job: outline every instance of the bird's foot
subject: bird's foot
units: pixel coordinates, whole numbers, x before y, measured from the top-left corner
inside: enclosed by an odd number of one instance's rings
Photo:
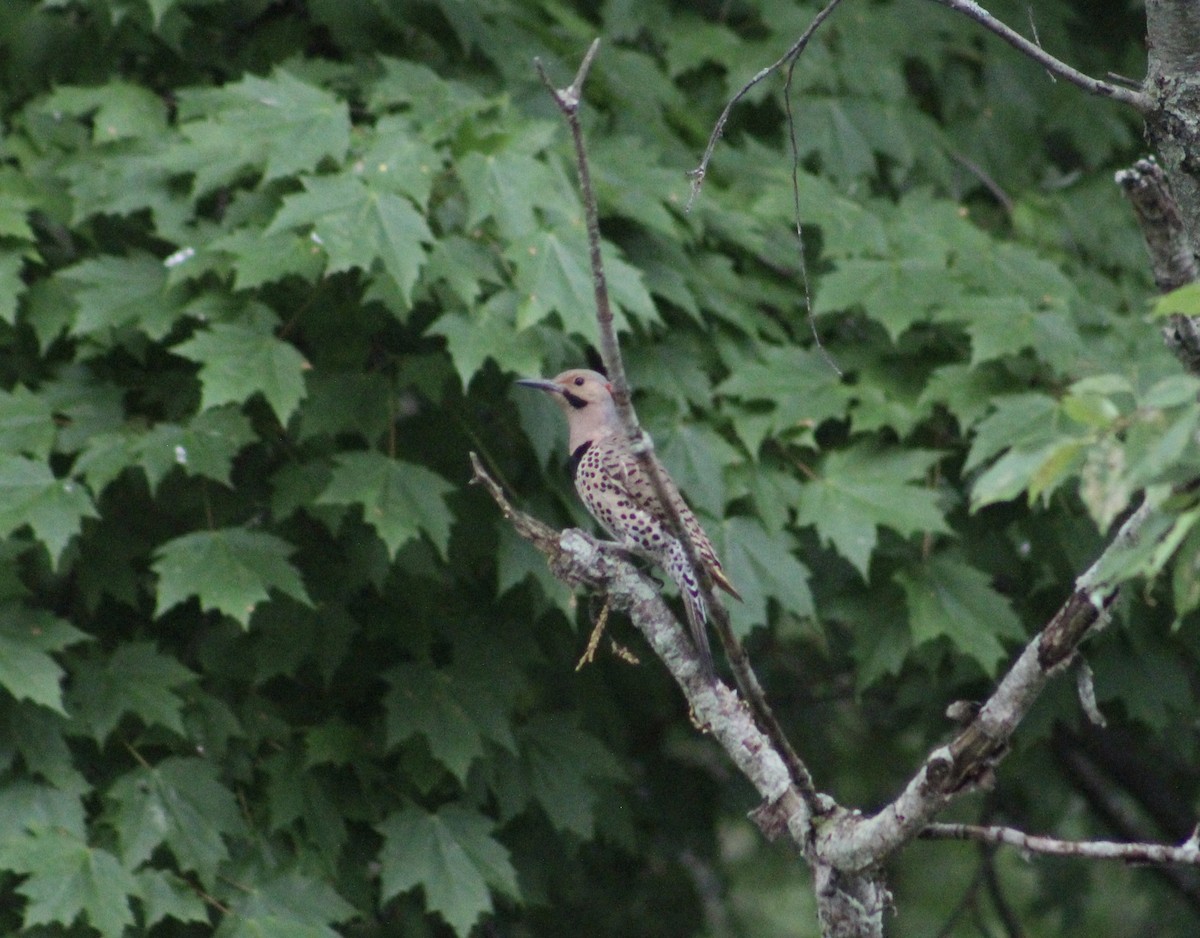
[[[607,622],[610,605],[607,594],[599,613],[595,619],[595,623],[585,650],[576,665],[575,670],[579,672],[586,664],[591,664],[594,660],[596,649],[603,634]]]

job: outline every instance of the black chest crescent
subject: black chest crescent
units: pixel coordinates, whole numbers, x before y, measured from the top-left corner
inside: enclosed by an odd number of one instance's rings
[[[568,467],[570,475],[573,481],[576,479],[580,463],[592,445],[592,441],[586,441],[575,449],[569,458]]]

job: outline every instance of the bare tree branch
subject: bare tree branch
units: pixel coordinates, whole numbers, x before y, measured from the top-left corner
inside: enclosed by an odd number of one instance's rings
[[[785,65],[793,62],[804,49],[817,29],[832,13],[842,0],[830,0],[825,7],[820,10],[806,29],[796,41],[778,60],[762,69],[743,85],[727,103],[721,113],[711,133],[704,153],[698,165],[689,174],[692,181],[691,192],[686,209],[690,211],[691,206],[703,183],[710,162],[717,143],[723,134],[729,117],[733,109],[754,86]]]
[[[1146,502],[1128,518],[1101,557],[1076,580],[1076,590],[1044,629],[1029,643],[973,719],[952,742],[933,751],[898,797],[873,816],[845,815],[839,824],[825,824],[819,839],[817,851],[836,867],[846,870],[864,870],[894,852],[924,829],[933,817],[963,793],[991,780],[994,769],[1006,753],[1010,737],[1051,678],[1071,661],[1079,644],[1103,622],[1105,610],[1117,591],[1100,578],[1111,556],[1130,547],[1136,540],[1152,509]]]
[[[1195,836],[1179,846],[1145,843],[1123,843],[1108,841],[1075,841],[1028,834],[1010,827],[936,823],[927,826],[920,834],[921,839],[964,840],[1016,847],[1025,852],[1042,855],[1163,864],[1167,863],[1200,866],[1200,847]]]
[[[1036,42],[1026,39],[972,0],[932,0],[969,17],[1028,57],[1039,63],[1049,74],[1062,78],[1089,93],[1130,105],[1141,113],[1146,113],[1152,108],[1151,97],[1144,93],[1092,78],[1064,63],[1048,53]]]

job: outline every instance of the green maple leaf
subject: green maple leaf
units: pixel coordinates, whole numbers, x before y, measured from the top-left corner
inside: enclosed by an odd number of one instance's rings
[[[990,674],[1006,655],[1000,639],[1020,640],[1025,636],[1019,619],[1010,607],[1008,599],[993,590],[987,574],[942,554],[914,568],[897,572],[895,579],[905,592],[914,646],[944,636],[962,651],[972,657]]]
[[[196,871],[204,881],[210,880],[229,853],[223,837],[245,835],[245,825],[233,792],[218,780],[216,766],[202,758],[169,757],[156,765],[139,767],[118,778],[108,790],[107,798],[111,802],[123,861],[129,869],[140,865],[161,845],[168,846],[181,869]]]
[[[937,314],[938,321],[963,322],[971,341],[971,365],[1013,354],[1027,347],[1035,346],[1038,337],[1036,327],[1037,315],[1028,299],[1017,296],[990,297],[965,297],[950,304]]]
[[[380,856],[381,867],[380,878],[382,895],[385,900],[419,886],[423,888],[427,907],[442,916],[458,935],[465,937],[481,915],[492,909],[491,890],[514,897],[518,895],[516,876],[506,849],[492,837],[493,822],[477,811],[450,803],[433,814],[412,805],[395,813],[376,828],[385,839]]]
[[[35,238],[29,223],[29,214],[34,205],[33,201],[23,195],[8,191],[0,191],[0,237],[27,242],[33,242]],[[12,256],[20,258],[20,253],[6,254],[1,255],[6,258]]]
[[[15,701],[6,708],[0,723],[0,744],[5,752],[20,753],[28,772],[40,776],[57,787],[54,791],[69,792],[88,791],[89,785],[75,766],[73,754],[67,745],[65,734],[74,730],[68,727],[68,718],[50,708],[28,701]],[[15,830],[0,811],[0,830]],[[33,817],[32,812],[23,810],[17,813],[17,817]],[[81,814],[78,831],[83,831]]]
[[[559,232],[541,231],[525,242],[515,243],[506,255],[515,267],[515,285],[522,298],[516,313],[516,325],[519,330],[540,322],[553,313],[558,313],[565,331],[590,336],[594,331],[594,290],[583,238],[582,231]]]
[[[1059,404],[1054,398],[1039,393],[1024,393],[1003,396],[994,400],[994,411],[976,425],[974,437],[964,468],[968,472],[1007,448],[1029,451],[1042,448],[1053,442],[1060,436],[1065,419]]]
[[[536,210],[543,209],[560,218],[579,215],[579,204],[558,185],[558,180],[546,164],[529,153],[509,147],[494,153],[484,154],[474,150],[455,163],[455,170],[466,194],[469,211],[465,227],[470,229],[491,218],[507,241],[524,240],[534,235],[540,227]]]
[[[904,536],[919,532],[949,533],[935,491],[915,484],[940,457],[937,453],[915,450],[884,450],[869,444],[858,444],[849,449],[830,453],[822,464],[819,477],[805,483],[798,509],[798,523],[814,525],[824,542],[831,545],[867,578],[879,526],[889,527]]]
[[[305,192],[285,197],[283,206],[265,231],[268,236],[295,227],[311,228],[313,241],[328,255],[328,273],[357,268],[368,272],[376,260],[380,261],[399,289],[406,303],[410,300],[411,290],[426,259],[425,245],[435,240],[425,221],[409,200],[385,189],[373,189],[359,176],[304,177]]]
[[[718,524],[706,524],[729,577],[743,598],[743,603],[723,598],[736,629],[744,636],[752,627],[767,623],[767,601],[772,598],[793,615],[809,616],[814,613],[813,598],[809,587],[810,571],[792,554],[790,537],[782,531],[768,531],[757,519],[737,515]]]
[[[56,829],[75,837],[84,838],[86,829],[83,804],[79,795],[27,780],[14,779],[7,782],[0,793],[0,832],[0,851],[7,849],[7,845],[26,833],[35,833],[41,830]]]
[[[818,353],[791,346],[772,346],[762,350],[760,359],[739,363],[730,376],[716,388],[718,393],[749,403],[763,402],[772,405],[767,424],[760,432],[764,435],[791,435],[811,429],[827,419],[840,417],[846,412],[851,396],[848,389],[830,368],[828,362]]]
[[[291,872],[252,887],[247,896],[232,908],[233,934],[266,935],[277,933],[282,936],[295,933],[280,928],[288,925],[304,934],[310,931],[333,937],[339,933],[321,926],[330,923],[342,922],[357,915],[359,911],[343,898],[327,883],[296,872]]]
[[[39,110],[50,114],[62,113],[80,116],[91,115],[92,141],[99,144],[127,138],[158,137],[166,131],[166,105],[161,96],[146,88],[123,81],[111,81],[99,86],[69,86],[59,87],[39,102]]]
[[[135,458],[144,471],[153,490],[170,469],[178,468],[188,474],[201,476],[229,485],[233,459],[248,445],[257,439],[249,420],[239,409],[231,406],[205,409],[183,425],[160,423],[143,436],[136,447]]]
[[[244,447],[256,439],[249,420],[235,407],[231,405],[202,411],[185,425],[161,423],[142,433],[125,428],[116,432],[94,434],[87,441],[73,468],[97,491],[101,491],[133,464],[141,468],[153,493],[166,475],[175,469],[228,484],[233,460]]]
[[[91,638],[66,622],[42,611],[27,609],[12,603],[0,607],[0,684],[15,698],[29,700],[64,714],[60,687],[63,671],[50,655],[68,646]]]
[[[241,81],[218,88],[184,90],[179,96],[181,140],[162,155],[161,164],[175,172],[195,172],[194,190],[200,195],[235,179],[247,167],[262,171],[266,181],[310,170],[327,157],[341,163],[349,147],[350,123],[346,102],[291,75],[282,69],[278,69],[267,79],[251,75]]]
[[[506,706],[491,690],[487,682],[455,669],[438,669],[418,664],[406,664],[390,670],[385,676],[392,689],[384,699],[388,746],[394,746],[417,734],[424,737],[434,757],[444,764],[460,781],[464,781],[473,762],[485,753],[485,739],[515,751]]]
[[[93,738],[101,744],[117,725],[124,713],[132,713],[148,726],[162,726],[182,735],[185,731],[181,714],[184,702],[176,692],[176,688],[194,681],[197,676],[173,657],[160,653],[151,642],[130,642],[119,646],[110,656],[97,660],[81,660],[73,668],[73,686],[70,699],[76,718],[90,729]]]
[[[311,605],[298,572],[286,559],[296,549],[290,543],[267,533],[239,528],[228,528],[187,534],[167,542],[157,552],[153,568],[159,579],[156,617],[195,595],[204,610],[218,610],[246,627],[258,604],[268,599],[270,590],[275,589],[307,605]]]
[[[719,518],[724,513],[727,496],[724,474],[725,470],[739,461],[740,455],[736,449],[704,424],[677,421],[669,430],[654,435],[660,441],[658,452],[672,478],[685,494],[688,502],[695,509]]]
[[[74,291],[77,309],[71,329],[75,335],[92,335],[129,326],[136,327],[153,339],[163,339],[183,314],[183,304],[186,294],[181,288],[167,286],[167,269],[160,260],[145,254],[136,254],[127,258],[107,256],[85,260],[61,272],[61,276],[77,286]]]
[[[201,364],[199,375],[202,387],[202,408],[207,409],[229,403],[240,403],[261,392],[281,422],[287,422],[305,395],[303,372],[308,366],[303,356],[292,346],[269,333],[237,325],[217,324],[174,347],[173,352]]]
[[[855,306],[861,306],[868,316],[882,324],[894,341],[914,323],[927,319],[932,310],[949,302],[956,293],[957,287],[945,277],[945,263],[939,258],[917,258],[909,257],[892,260],[854,259],[841,261],[836,268],[822,278],[814,306],[815,315],[843,310]]]
[[[310,239],[292,231],[284,231],[271,235],[264,234],[260,226],[239,229],[212,241],[206,247],[205,251],[229,256],[235,273],[234,286],[236,290],[249,290],[293,275],[311,283],[318,279],[324,266],[323,250]]]
[[[41,828],[31,834],[10,839],[0,844],[0,867],[28,876],[16,889],[28,899],[23,916],[24,928],[55,923],[68,927],[82,917],[103,935],[118,938],[134,921],[128,900],[129,896],[138,894],[137,882],[112,854],[102,849],[91,847],[78,837],[60,828]]]
[[[369,142],[362,155],[363,176],[372,189],[394,191],[409,197],[422,209],[428,202],[435,178],[442,168],[446,158],[437,150],[422,138],[407,116],[385,115],[374,124]]]
[[[504,300],[512,300],[512,294],[498,294],[499,302],[489,302],[471,314],[451,313],[442,315],[428,330],[430,334],[443,336],[446,340],[447,348],[464,388],[468,387],[472,379],[481,369],[486,360],[493,360],[505,370],[520,374],[537,374],[541,366],[544,344],[537,326],[518,331],[511,317],[500,309]]]
[[[338,458],[330,483],[317,500],[318,504],[361,506],[365,523],[372,527],[384,542],[393,558],[401,546],[424,531],[444,557],[448,545],[451,516],[443,499],[453,488],[445,479],[423,466],[397,461],[378,453],[350,453]]]
[[[52,563],[56,564],[67,544],[79,532],[83,518],[98,517],[89,494],[80,484],[70,479],[55,478],[48,465],[19,456],[0,455],[0,535],[7,535],[27,525],[32,529],[34,536],[47,547]]]
[[[813,96],[807,101],[802,113],[798,115],[796,133],[798,140],[803,141],[804,152],[816,152],[821,155],[822,167],[839,181],[869,176],[874,167],[873,149],[867,136],[868,128],[862,126],[853,106],[853,99],[848,97],[836,98]]]
[[[172,918],[181,923],[194,922],[207,924],[209,920],[207,909],[203,901],[197,894],[193,886],[180,876],[153,868],[146,868],[135,873],[147,929],[166,918]]]
[[[600,789],[596,781],[618,781],[626,777],[612,754],[594,737],[576,727],[569,718],[557,714],[534,717],[518,731],[519,757],[506,759],[502,754],[495,762],[496,776],[494,783],[504,818],[512,818],[532,802],[541,809],[556,829],[586,839],[594,836]]]

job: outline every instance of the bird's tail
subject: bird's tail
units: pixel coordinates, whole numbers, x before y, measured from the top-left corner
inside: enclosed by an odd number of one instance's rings
[[[716,673],[706,628],[707,616],[707,609],[704,596],[696,577],[687,561],[686,555],[680,543],[676,541],[671,544],[668,557],[667,571],[679,588],[684,602],[685,610],[693,641],[707,677],[714,678]]]

